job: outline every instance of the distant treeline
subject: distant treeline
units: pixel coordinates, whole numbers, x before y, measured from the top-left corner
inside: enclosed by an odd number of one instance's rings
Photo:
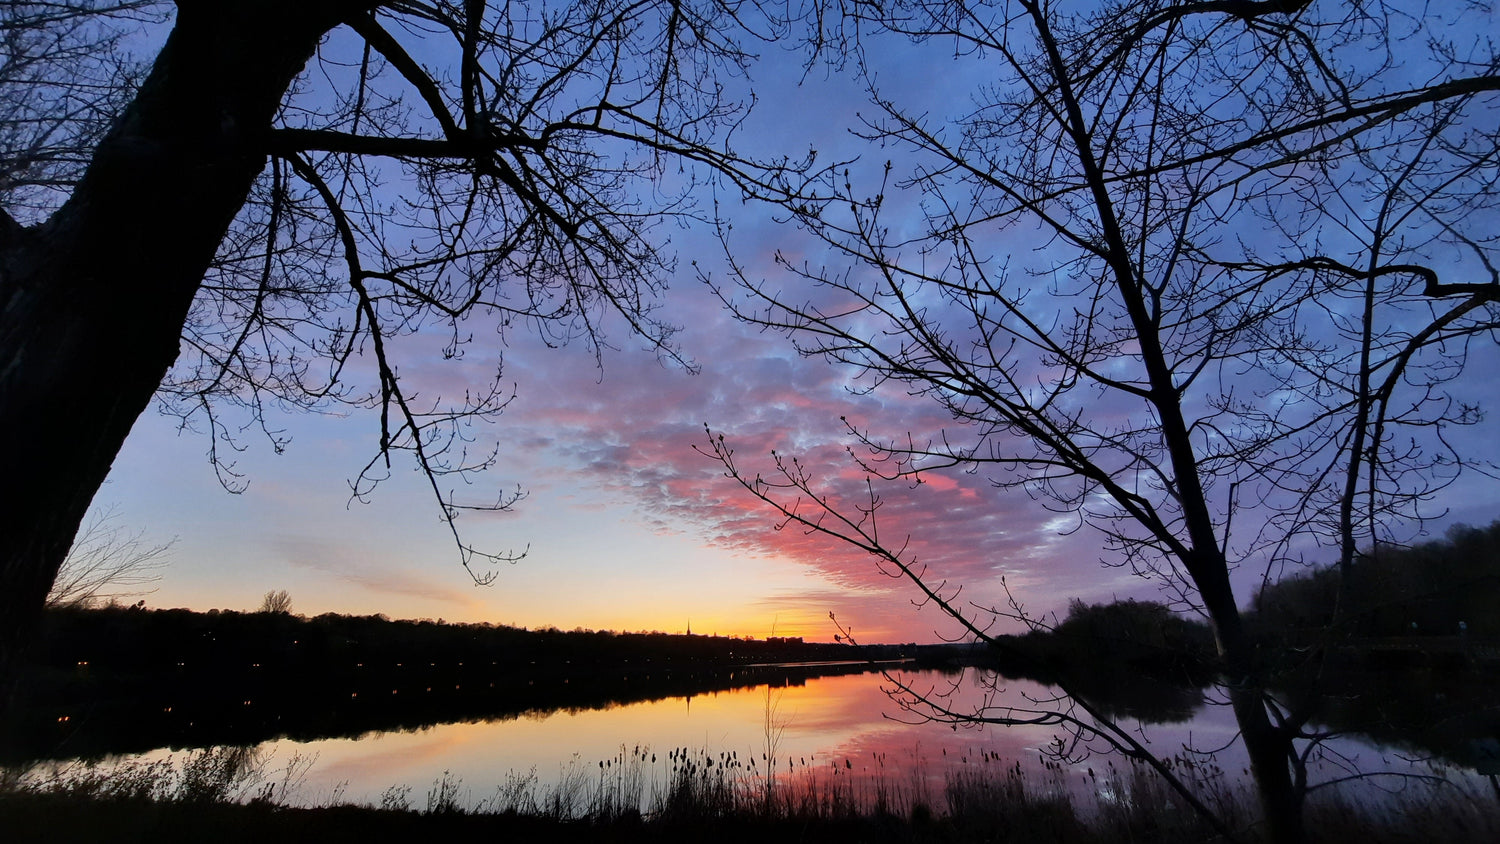
[[[1047,665],[1107,662],[1125,671],[1162,675],[1191,676],[1205,682],[1213,675],[1215,646],[1212,631],[1205,623],[1176,613],[1160,603],[1132,600],[1118,601],[1106,604],[1091,604],[1075,599],[1070,604],[1067,617],[1049,629],[1039,629],[1020,637],[1005,637],[1009,645]]]
[[[1008,677],[1024,677],[1050,684],[1059,684],[1087,700],[1102,713],[1118,717],[1126,716],[1150,723],[1170,723],[1188,720],[1203,701],[1202,688],[1213,681],[1219,670],[1212,632],[1205,624],[1175,613],[1160,603],[1130,600],[1094,605],[1074,600],[1065,619],[1050,628],[1041,628],[1020,636],[997,636],[987,666]]]
[[[1407,547],[1380,545],[1353,560],[1342,616],[1345,621],[1342,632],[1354,638],[1465,636],[1477,639],[1500,640],[1500,520],[1482,529],[1456,525],[1442,539]],[[1333,624],[1341,577],[1335,567],[1325,565],[1267,586],[1255,597],[1250,623],[1267,632],[1321,629]]]
[[[237,674],[248,668],[278,671],[350,672],[359,667],[478,664],[514,671],[578,671],[572,665],[634,665],[701,662],[738,663],[894,658],[910,653],[914,646],[807,643],[791,638],[755,640],[713,636],[547,629],[533,630],[492,624],[463,624],[327,614],[309,618],[278,612],[194,611],[111,607],[96,609],[60,609],[49,612],[36,663],[65,668],[86,661],[95,672],[156,673],[178,671]]]
[[[480,624],[450,624],[328,614],[308,619],[281,613],[198,612],[112,607],[50,611],[44,636],[21,687],[19,704],[0,730],[0,762],[221,744],[250,744],[278,737],[312,739],[464,720],[509,718],[531,713],[594,708],[764,684],[799,685],[811,676],[868,671],[872,662],[914,658],[937,666],[963,653],[943,646],[817,644],[782,638],[770,641],[665,634],[538,630]]]
[[[1328,630],[1338,613],[1344,620],[1338,633],[1349,642],[1427,637],[1466,638],[1477,643],[1500,643],[1500,524],[1499,520],[1485,528],[1453,527],[1443,539],[1411,546],[1380,545],[1354,560],[1342,611],[1338,610],[1340,574],[1335,566],[1319,566],[1266,586],[1257,594],[1247,614],[1247,623],[1270,651],[1282,646],[1302,647],[1308,634]],[[1153,602],[1130,600],[1094,605],[1074,600],[1065,619],[1051,627],[1020,636],[1000,637],[1001,650],[1010,652],[1019,664],[1029,659],[1046,668],[1083,665],[1090,672],[1106,669],[1200,678],[1213,670],[1216,661],[1213,634],[1207,625]]]
[[[1317,567],[1267,586],[1254,599],[1245,622],[1261,643],[1259,650],[1279,684],[1294,689],[1316,680],[1320,688],[1344,682],[1370,685],[1366,672],[1392,668],[1431,668],[1454,672],[1465,689],[1481,681],[1470,670],[1486,671],[1500,655],[1500,523],[1481,528],[1454,526],[1443,539],[1407,547],[1380,545],[1354,560],[1343,608],[1339,609],[1340,572],[1333,566]],[[1202,697],[1193,690],[1212,682],[1220,668],[1210,627],[1155,602],[1130,600],[1094,605],[1074,600],[1064,620],[1022,636],[999,636],[989,664],[1008,676],[1022,676],[1063,685],[1113,713],[1163,720],[1185,717]],[[1424,688],[1439,681],[1402,674],[1406,682]],[[1446,698],[1466,701],[1470,696],[1458,688],[1444,688]],[[1412,721],[1387,714],[1365,720]],[[1336,614],[1343,621],[1333,629]]]

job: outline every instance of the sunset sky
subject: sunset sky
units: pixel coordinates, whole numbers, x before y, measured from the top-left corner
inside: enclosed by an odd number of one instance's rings
[[[378,433],[375,417],[285,416],[293,442],[280,457],[254,438],[236,466],[250,482],[242,495],[224,493],[206,460],[204,436],[176,431],[176,420],[149,413],[139,422],[98,501],[117,505],[119,524],[147,529],[151,540],[178,538],[150,606],[252,608],[269,589],[288,589],[300,613],[334,611],[570,628],[652,629],[745,635],[833,636],[832,611],[863,640],[932,640],[934,630],[949,630],[935,614],[914,612],[911,589],[878,573],[864,556],[789,529],[777,532],[774,515],[722,476],[721,467],[692,448],[705,443],[704,422],[728,434],[747,461],[762,461],[771,449],[818,457],[833,468],[844,465],[841,415],[932,424],[929,407],[900,395],[851,397],[842,373],[816,360],[796,359],[781,338],[756,333],[733,322],[706,290],[684,279],[668,295],[672,318],[684,326],[682,346],[702,368],[696,375],[658,363],[654,355],[632,347],[606,357],[602,374],[584,349],[511,348],[506,351],[506,377],[516,384],[517,398],[496,426],[479,432],[501,446],[501,464],[486,477],[494,488],[460,489],[459,500],[478,501],[518,485],[528,494],[509,514],[466,514],[459,520],[466,539],[490,551],[531,548],[523,562],[502,568],[493,585],[476,588],[464,572],[420,475],[401,464],[367,504],[350,503],[348,482],[371,456]],[[1124,572],[1099,568],[1098,539],[1084,531],[1062,536],[1072,523],[1017,494],[995,494],[981,476],[936,476],[921,487],[889,489],[892,529],[913,533],[936,570],[988,600],[1000,599],[992,580],[1003,573],[1020,596],[1046,609],[1076,594],[1098,599],[1141,592],[1141,583]]]
[[[785,339],[736,323],[695,275],[691,262],[720,275],[724,258],[710,231],[664,228],[680,263],[660,314],[682,327],[680,349],[702,369],[697,375],[664,363],[616,324],[600,368],[582,344],[555,350],[517,332],[504,350],[503,380],[517,396],[498,423],[477,431],[482,443],[499,445],[499,465],[457,497],[474,503],[519,486],[527,495],[510,513],[463,515],[464,539],[487,551],[530,548],[524,561],[501,568],[492,586],[476,587],[462,567],[423,478],[401,462],[368,503],[350,502],[349,483],[376,451],[380,424],[374,413],[335,416],[292,413],[270,416],[293,437],[284,454],[246,432],[247,451],[233,457],[249,486],[238,496],[223,491],[206,459],[207,439],[150,410],[139,420],[95,506],[116,508],[116,522],[158,543],[176,538],[148,606],[253,610],[267,590],[287,589],[298,613],[338,612],[557,627],[755,635],[834,636],[830,611],[862,641],[930,641],[957,632],[935,612],[915,610],[911,585],[888,578],[858,553],[777,525],[774,515],[722,476],[720,465],[693,449],[705,443],[704,424],[725,433],[751,470],[769,468],[769,451],[802,455],[825,476],[851,478],[841,416],[892,435],[934,433],[948,423],[931,404],[892,388],[861,396],[851,391],[850,372],[796,356]],[[986,605],[1003,602],[1002,575],[1015,597],[1036,613],[1064,611],[1069,598],[1156,597],[1156,585],[1109,566],[1098,534],[1014,491],[995,491],[985,476],[950,471],[918,487],[886,487],[883,531],[910,538],[936,580],[965,585],[964,599]],[[860,152],[883,161],[891,151],[869,149],[846,133],[864,102],[853,83],[817,72],[799,86],[799,57],[771,48],[755,72],[762,103],[740,136],[747,151],[816,149],[829,158]],[[884,54],[883,88],[895,99],[923,96],[935,109],[959,109],[983,66],[936,51],[894,50]],[[776,277],[773,252],[801,248],[796,233],[773,222],[762,208],[730,208],[736,257],[757,277]],[[485,382],[496,361],[479,342],[460,363],[431,359],[431,371],[401,373],[428,396],[452,395]],[[1451,522],[1486,524],[1500,516],[1496,482],[1472,473],[1448,492],[1449,515],[1428,528],[1438,533]],[[1492,422],[1460,433],[1477,459],[1500,459]],[[1475,375],[1468,384],[1488,408],[1497,405],[1494,381]],[[991,251],[1026,250],[1031,244],[996,242]]]

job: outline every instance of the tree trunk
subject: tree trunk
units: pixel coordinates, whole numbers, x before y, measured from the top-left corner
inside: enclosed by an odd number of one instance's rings
[[[4,478],[7,505],[0,509],[0,682],[9,690],[22,652],[39,623],[46,594],[89,506],[135,421],[178,356],[181,333],[192,301],[228,228],[266,162],[266,136],[284,93],[312,55],[322,35],[361,4],[339,0],[183,2],[172,32],[133,102],[94,151],[88,169],[67,202],[46,222],[29,228],[0,224],[0,478]]]
[[[1305,839],[1302,812],[1302,792],[1292,780],[1290,755],[1293,750],[1290,740],[1270,722],[1263,696],[1265,689],[1252,685],[1244,688],[1231,686],[1229,696],[1250,761],[1251,773],[1256,784],[1263,819],[1266,825],[1267,839],[1278,844],[1299,844]]]
[[[1211,617],[1227,677],[1229,698],[1250,762],[1250,771],[1256,786],[1268,840],[1281,844],[1300,844],[1305,839],[1302,815],[1302,790],[1292,778],[1292,754],[1294,750],[1290,735],[1271,722],[1266,705],[1264,678],[1256,662],[1253,643],[1246,634],[1229,582],[1227,565],[1215,550],[1215,559],[1204,566],[1202,575],[1195,575],[1206,609]]]
[[[1292,782],[1290,766],[1291,738],[1271,724],[1262,696],[1264,688],[1229,580],[1228,562],[1220,545],[1175,373],[1166,353],[1158,307],[1153,306],[1135,263],[1134,251],[1116,212],[1112,188],[1094,153],[1093,122],[1086,119],[1042,5],[1030,2],[1027,6],[1043,42],[1066,116],[1065,127],[1072,138],[1086,182],[1092,194],[1108,253],[1107,260],[1139,345],[1139,353],[1151,391],[1149,401],[1157,413],[1187,536],[1179,538],[1163,527],[1159,537],[1181,547],[1182,561],[1199,592],[1214,628],[1229,678],[1231,701],[1249,757],[1271,839],[1279,844],[1299,844],[1303,840],[1299,795]]]

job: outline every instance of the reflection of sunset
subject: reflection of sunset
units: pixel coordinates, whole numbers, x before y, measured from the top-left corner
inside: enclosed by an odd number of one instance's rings
[[[658,775],[665,777],[667,752],[683,747],[692,752],[738,752],[744,759],[764,751],[765,692],[764,688],[702,695],[572,714],[562,713],[498,722],[440,725],[416,732],[391,733],[359,739],[316,742],[304,745],[284,741],[275,754],[282,759],[294,753],[317,754],[318,760],[306,784],[310,792],[325,791],[346,782],[350,799],[375,800],[385,788],[402,781],[419,793],[446,771],[461,779],[477,800],[506,779],[507,773],[535,771],[543,783],[555,781],[573,758],[586,769],[615,757],[623,747],[647,747],[657,755]],[[772,705],[785,729],[778,752],[811,756],[830,745],[851,741],[861,729],[882,725],[878,704],[885,701],[867,675],[814,679],[805,686],[772,689]]]
[[[561,788],[583,801],[624,777],[637,782],[644,807],[662,798],[685,763],[709,770],[753,796],[765,787],[768,763],[774,766],[776,791],[783,800],[831,800],[867,806],[906,806],[920,801],[940,812],[954,783],[984,789],[1020,776],[1028,793],[1067,791],[1088,801],[1109,790],[1130,765],[1099,742],[1068,747],[1069,760],[1059,760],[1053,741],[1068,730],[1055,724],[954,728],[907,713],[886,693],[897,681],[924,693],[949,694],[936,702],[956,712],[1017,716],[1054,706],[1049,688],[1027,680],[984,680],[973,671],[951,675],[927,671],[817,677],[798,685],[747,688],[596,709],[530,714],[511,719],[448,724],[341,740],[269,742],[256,749],[268,782],[278,782],[297,759],[313,762],[306,773],[293,777],[287,799],[294,804],[324,804],[335,798],[369,804],[401,792],[419,810],[436,782],[447,779],[461,805],[472,806],[494,799],[502,786],[542,801]],[[1236,732],[1229,708],[1211,706],[1197,712],[1187,724],[1144,727],[1131,721],[1120,724],[1162,757],[1211,762],[1234,776],[1246,763],[1237,745],[1227,750]],[[1352,758],[1379,751],[1353,740],[1338,740],[1335,750]],[[139,758],[160,760],[167,752],[156,751]]]
[[[312,803],[344,784],[347,799],[373,802],[392,785],[408,785],[418,800],[445,772],[461,781],[466,798],[477,803],[512,775],[534,774],[543,790],[571,775],[596,779],[605,764],[642,747],[647,753],[643,775],[649,787],[666,785],[671,751],[684,749],[692,758],[732,753],[757,765],[741,774],[751,778],[763,775],[767,712],[776,733],[775,749],[778,782],[790,786],[808,777],[808,787],[826,787],[830,776],[851,787],[874,781],[940,790],[945,778],[957,772],[1003,772],[1019,762],[1026,771],[1042,771],[1038,758],[1060,729],[1052,726],[957,729],[934,723],[903,724],[894,719],[912,720],[881,689],[891,685],[878,674],[815,678],[800,686],[744,689],[571,713],[559,712],[499,721],[439,725],[420,730],[308,743],[280,742],[268,746],[274,770],[296,754],[317,758],[298,799]],[[1220,745],[1233,732],[1221,712],[1211,709],[1190,725],[1173,730],[1154,728],[1150,734],[1160,748],[1174,752],[1191,739],[1199,747]],[[1020,708],[1047,692],[1028,681],[1007,681],[1000,699]],[[979,705],[984,690],[966,677],[947,704],[957,709]],[[928,672],[896,676],[918,688],[942,691],[952,686],[952,678]],[[1078,784],[1091,762],[1045,774],[1047,781]]]

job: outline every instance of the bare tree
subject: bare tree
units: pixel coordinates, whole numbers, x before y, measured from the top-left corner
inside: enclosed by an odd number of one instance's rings
[[[58,572],[47,598],[48,607],[92,606],[125,598],[135,598],[154,591],[153,585],[160,580],[165,556],[176,540],[160,544],[145,542],[145,530],[131,531],[119,523],[117,511],[111,507],[99,511],[84,525]]]
[[[461,510],[505,508],[514,495],[459,501],[449,485],[495,464],[497,451],[469,452],[469,424],[498,416],[508,400],[495,343],[484,348],[497,376],[462,395],[418,397],[403,360],[461,357],[474,337],[530,329],[554,344],[576,339],[606,349],[606,320],[621,322],[668,358],[677,358],[669,326],[652,317],[652,304],[673,271],[655,228],[700,216],[688,192],[705,175],[748,189],[775,189],[795,167],[784,161],[760,168],[735,156],[726,137],[742,110],[745,32],[723,4],[690,0],[581,0],[533,3],[474,0],[181,0],[172,4],[72,0],[0,6],[0,29],[10,50],[2,72],[0,262],[0,476],[14,493],[0,518],[0,675],[7,675],[90,503],[132,424],[154,399],[206,433],[225,485],[238,484],[231,459],[243,431],[257,431],[280,450],[286,438],[264,415],[265,408],[368,409],[377,425],[375,454],[352,492],[366,496],[404,452],[425,475],[450,527]],[[454,542],[476,579],[515,554],[472,549],[453,529]],[[163,20],[161,31],[142,30],[144,20]],[[138,66],[130,50],[153,55]]]
[[[288,590],[273,590],[266,593],[257,611],[263,613],[290,613],[292,604]]]
[[[1297,842],[1316,735],[1305,730],[1308,714],[1279,702],[1242,622],[1231,571],[1253,565],[1269,580],[1286,564],[1330,546],[1349,569],[1356,549],[1427,519],[1433,496],[1466,468],[1494,471],[1454,446],[1450,432],[1481,417],[1461,391],[1470,353],[1496,338],[1500,287],[1496,250],[1500,69],[1483,7],[1300,2],[1106,2],[1087,9],[1039,0],[951,3],[899,2],[807,6],[811,49],[852,56],[877,112],[855,131],[900,155],[882,174],[847,170],[821,185],[827,201],[786,203],[787,214],[849,265],[780,262],[798,284],[759,281],[736,264],[715,289],[741,319],[786,332],[801,353],[849,365],[868,385],[892,384],[936,402],[954,421],[944,432],[879,432],[880,420],[845,422],[871,487],[854,491],[812,476],[794,456],[778,455],[764,473],[743,465],[725,439],[710,432],[708,449],[729,473],[793,524],[859,546],[984,641],[993,618],[1018,608],[957,602],[955,589],[913,557],[897,526],[881,523],[879,483],[946,471],[983,472],[997,487],[1027,494],[1097,530],[1111,553],[1213,623],[1231,701],[1273,840]],[[884,95],[863,51],[893,36],[972,58],[987,74],[968,111],[947,122],[930,103],[902,104]],[[1010,722],[1014,712],[950,713],[928,700],[933,717]],[[1046,723],[1100,724],[1051,707]]]

